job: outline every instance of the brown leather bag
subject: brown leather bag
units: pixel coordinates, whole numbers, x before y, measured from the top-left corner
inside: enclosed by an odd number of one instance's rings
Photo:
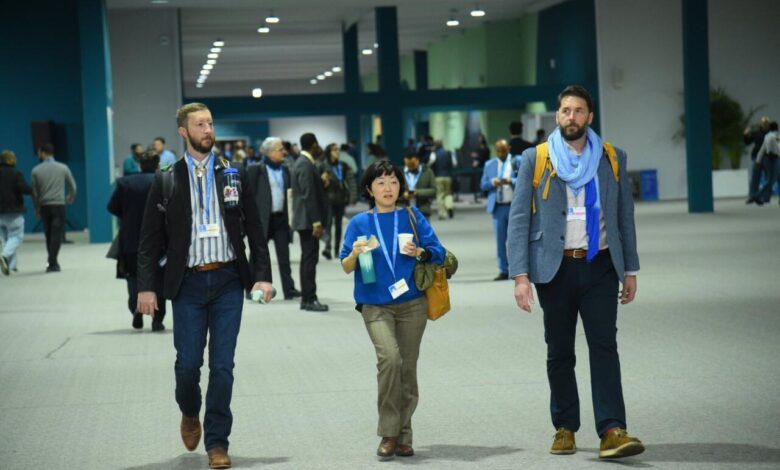
[[[442,266],[436,266],[434,276],[433,282],[430,287],[424,290],[427,301],[427,315],[430,320],[436,320],[451,310],[446,269]],[[407,208],[409,215],[410,221],[418,247],[420,246],[420,241],[416,229],[416,218],[411,209]],[[425,269],[424,264],[431,264],[429,263],[418,263],[414,270]]]

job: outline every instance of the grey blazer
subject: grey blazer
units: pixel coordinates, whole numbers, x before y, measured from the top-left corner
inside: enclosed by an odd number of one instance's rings
[[[533,175],[536,159],[536,150],[534,146],[524,152],[517,179],[510,211],[507,241],[510,277],[526,273],[532,283],[546,283],[552,280],[559,268],[563,257],[567,209],[566,184],[556,176],[551,182],[547,201],[542,200],[542,193],[549,171],[545,171],[535,195],[537,213],[532,214]],[[639,271],[639,260],[637,250],[633,200],[626,170],[626,153],[616,147],[619,164],[619,183],[615,181],[607,156],[603,155],[597,172],[603,213],[605,221],[607,241],[611,258],[619,279],[622,283],[626,271]]]
[[[302,154],[295,162],[291,171],[293,208],[292,229],[297,231],[302,230],[311,230],[315,221],[326,225],[327,205],[327,200],[323,182],[319,172],[313,163],[312,163]]]

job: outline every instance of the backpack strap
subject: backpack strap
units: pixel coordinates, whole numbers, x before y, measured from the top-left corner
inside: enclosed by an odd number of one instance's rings
[[[614,146],[610,143],[604,141],[603,146],[605,151],[613,173],[616,182],[619,182],[619,165],[616,151]]]
[[[533,185],[534,192],[538,188],[546,168],[550,171],[544,187],[542,196],[543,200],[547,199],[549,193],[550,183],[551,179],[555,177],[556,173],[549,159],[549,150],[547,142],[543,142],[536,146],[536,158],[532,185]],[[532,194],[532,212],[535,213],[536,211],[535,197]]]
[[[406,209],[408,213],[409,218],[412,228],[414,234],[414,238],[418,241],[417,242],[418,247],[420,244],[420,240],[417,233],[416,226],[417,222],[416,217],[410,207],[407,207]]]

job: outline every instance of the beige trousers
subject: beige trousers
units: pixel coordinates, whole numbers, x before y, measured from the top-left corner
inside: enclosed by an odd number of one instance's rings
[[[454,205],[452,193],[452,179],[449,177],[436,177],[435,180],[438,217],[440,219],[446,219],[449,217],[448,210],[453,209]]]
[[[383,437],[399,436],[399,444],[412,445],[412,433],[411,418],[417,406],[419,396],[418,391],[416,368],[421,341],[427,322],[427,302],[424,296],[398,305],[364,305],[362,313],[369,336],[375,347],[377,357],[378,405],[379,420],[377,434]]]

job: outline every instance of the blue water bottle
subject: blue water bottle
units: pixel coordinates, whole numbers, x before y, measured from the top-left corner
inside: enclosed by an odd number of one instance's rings
[[[241,185],[239,173],[236,168],[226,168],[223,173],[224,177],[223,200],[225,209],[231,209],[239,206],[239,197],[241,190]]]
[[[363,283],[366,284],[370,284],[376,282],[375,269],[374,271],[372,252],[366,252],[358,255],[358,259]],[[367,237],[363,235],[357,237],[357,241],[367,241]]]

